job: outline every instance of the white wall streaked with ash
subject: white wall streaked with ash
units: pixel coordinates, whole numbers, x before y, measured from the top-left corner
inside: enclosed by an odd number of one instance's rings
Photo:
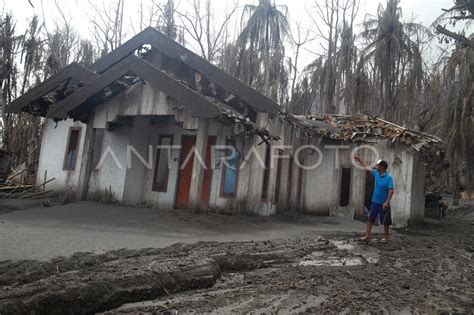
[[[138,205],[146,203],[161,208],[173,208],[175,204],[179,172],[180,151],[173,149],[166,193],[153,191],[153,168],[149,169],[135,157],[132,158],[132,168],[127,169],[127,146],[133,146],[148,163],[148,151],[150,144],[155,148],[161,135],[173,135],[173,145],[179,145],[183,136],[196,134],[197,120],[181,110],[177,112],[164,93],[152,90],[146,85],[139,84],[95,108],[93,128],[105,128],[125,118],[129,121],[110,131],[105,131],[101,149],[103,153],[108,148],[113,151],[121,167],[109,156],[100,169],[92,170],[89,178],[88,199],[99,199],[106,190],[110,190],[115,199],[126,204]],[[356,213],[361,214],[364,206],[366,176],[370,175],[352,165],[350,154],[355,145],[340,151],[336,160],[336,150],[325,148],[326,142],[314,139],[309,144],[317,145],[323,154],[321,165],[317,168],[300,172],[290,160],[280,163],[284,170],[280,170],[279,184],[277,184],[277,167],[269,172],[267,198],[261,198],[264,171],[259,164],[251,161],[238,174],[236,195],[232,197],[221,195],[222,165],[216,161],[211,179],[209,210],[225,213],[244,213],[262,215],[271,215],[285,211],[295,211],[313,215],[329,215],[329,209],[340,204],[342,168],[351,168],[349,207],[355,208]],[[382,141],[375,145],[381,157],[389,162],[389,171],[395,180],[395,193],[392,203],[392,214],[395,227],[403,227],[412,222],[422,220],[424,211],[424,163],[419,153],[403,145],[397,146]],[[78,155],[82,157],[86,125],[68,120],[56,123],[47,118],[44,128],[37,183],[44,181],[42,175],[46,169],[49,177],[56,177],[55,181],[48,185],[48,189],[63,190],[77,190],[82,158],[77,159],[76,169],[72,171],[63,171],[63,161],[66,148],[69,127],[82,127]],[[272,145],[292,145],[294,150],[304,143],[299,129],[285,125],[279,120],[269,119],[267,115],[260,115],[257,121],[282,138]],[[232,128],[213,119],[209,128],[209,136],[215,136],[217,145],[224,145],[233,134]],[[254,139],[241,136],[234,136],[239,154],[239,162],[242,163],[251,146],[262,142],[259,138]],[[305,150],[302,156],[304,165],[313,165],[319,157]],[[366,150],[360,153],[367,162],[374,158]],[[264,144],[256,147],[264,158]],[[151,162],[154,168],[155,156],[154,151]]]

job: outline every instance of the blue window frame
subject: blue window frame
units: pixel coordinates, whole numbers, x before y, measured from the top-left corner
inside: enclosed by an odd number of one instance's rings
[[[223,196],[232,197],[236,195],[237,188],[238,172],[238,163],[237,156],[232,157],[234,158],[226,160],[227,163],[223,163],[222,183],[221,188],[221,195]],[[235,144],[233,141],[229,141],[225,144],[228,146],[231,146],[235,148]],[[227,152],[227,155],[230,155],[230,152]]]

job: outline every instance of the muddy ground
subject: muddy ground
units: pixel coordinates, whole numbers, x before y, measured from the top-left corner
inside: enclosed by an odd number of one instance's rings
[[[159,312],[168,310],[189,313],[269,312],[273,313],[385,311],[420,312],[474,312],[474,227],[471,207],[440,220],[428,219],[421,225],[404,230],[398,230],[390,244],[380,244],[374,241],[367,244],[357,242],[358,235],[351,233],[331,233],[318,236],[291,237],[287,239],[252,242],[201,242],[194,244],[178,244],[160,249],[124,250],[110,251],[103,254],[78,253],[68,258],[58,258],[44,263],[33,260],[0,262],[0,314],[24,312],[51,313],[73,312],[78,313],[110,312],[115,313]]]

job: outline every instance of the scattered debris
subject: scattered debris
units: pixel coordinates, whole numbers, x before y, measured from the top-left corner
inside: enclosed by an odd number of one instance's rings
[[[32,199],[42,198],[50,196],[53,192],[53,190],[45,190],[46,184],[47,184],[55,180],[54,176],[52,179],[46,180],[41,184],[37,185],[0,185],[0,199],[12,199],[16,198],[23,199],[34,198]]]
[[[433,153],[441,152],[442,139],[435,136],[394,124],[380,118],[366,115],[357,115],[353,116],[345,115],[328,115],[318,116],[314,115],[304,116],[293,115],[288,113],[281,113],[280,117],[291,124],[305,129],[308,137],[318,136],[329,139],[341,141],[348,143],[372,143],[377,142],[377,139],[388,139],[392,144],[399,143],[410,146],[415,150],[421,152],[425,158],[432,159]]]
[[[241,130],[241,132],[246,132],[251,135],[255,134],[259,136],[262,140],[264,142],[270,145],[269,140],[279,140],[281,137],[273,135],[265,128],[261,128],[247,117],[237,111],[230,106],[222,102],[215,98],[207,97],[208,99],[212,99],[212,103],[213,101],[219,109],[221,114],[220,121],[226,124],[231,124],[235,125],[234,130]],[[244,128],[239,128],[241,126]]]

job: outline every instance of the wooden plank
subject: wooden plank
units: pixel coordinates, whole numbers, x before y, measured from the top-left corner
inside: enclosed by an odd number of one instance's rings
[[[254,108],[259,111],[264,111],[270,113],[276,113],[280,110],[278,104],[246,84],[223,71],[189,50],[167,37],[153,28],[149,27],[134,37],[118,48],[97,61],[93,66],[97,73],[105,71],[121,60],[134,52],[138,48],[145,44],[149,44],[154,48],[164,53],[169,57],[178,59],[193,69],[199,72],[212,82],[219,85],[229,92],[237,96]]]
[[[40,188],[47,184],[47,183],[51,182],[55,180],[55,177],[54,177],[40,185],[37,185],[30,188],[21,192],[14,194],[13,194],[6,198],[7,199],[16,198],[20,198],[18,197],[22,196],[35,189]]]
[[[67,116],[68,112],[85,103],[90,96],[98,92],[114,81],[120,78],[125,74],[130,71],[144,80],[154,88],[161,90],[168,95],[184,105],[196,116],[206,118],[216,117],[220,113],[217,107],[213,103],[203,96],[168,75],[150,63],[133,55],[131,55],[122,60],[109,70],[102,74],[103,75],[92,81],[84,87],[48,110],[48,117],[63,119]]]
[[[7,186],[0,186],[0,191],[9,191],[15,189],[27,189],[32,187],[35,185],[11,185]]]
[[[32,102],[52,91],[64,81],[69,78],[74,77],[83,82],[86,83],[90,81],[97,76],[96,74],[75,62],[74,62],[69,65],[61,70],[57,73],[41,83],[13,101],[5,108],[5,112],[10,113],[19,113],[24,107],[28,105]]]
[[[401,130],[402,131],[406,131],[420,137],[423,137],[428,138],[428,139],[433,141],[442,143],[443,141],[442,139],[436,136],[419,131],[418,131],[401,126],[383,119],[378,117],[376,117],[376,120],[381,122],[392,126]]]
[[[133,53],[139,48],[148,43],[153,35],[152,28],[146,28],[145,30],[139,33],[114,50],[99,59],[91,66],[92,70],[99,74],[103,73],[113,66]]]
[[[130,63],[130,59],[125,59],[104,74],[91,81],[86,85],[68,97],[64,99],[48,109],[47,117],[50,117],[62,119],[66,117],[68,112],[85,102],[89,96],[100,91],[112,82],[120,78],[126,73]]]

